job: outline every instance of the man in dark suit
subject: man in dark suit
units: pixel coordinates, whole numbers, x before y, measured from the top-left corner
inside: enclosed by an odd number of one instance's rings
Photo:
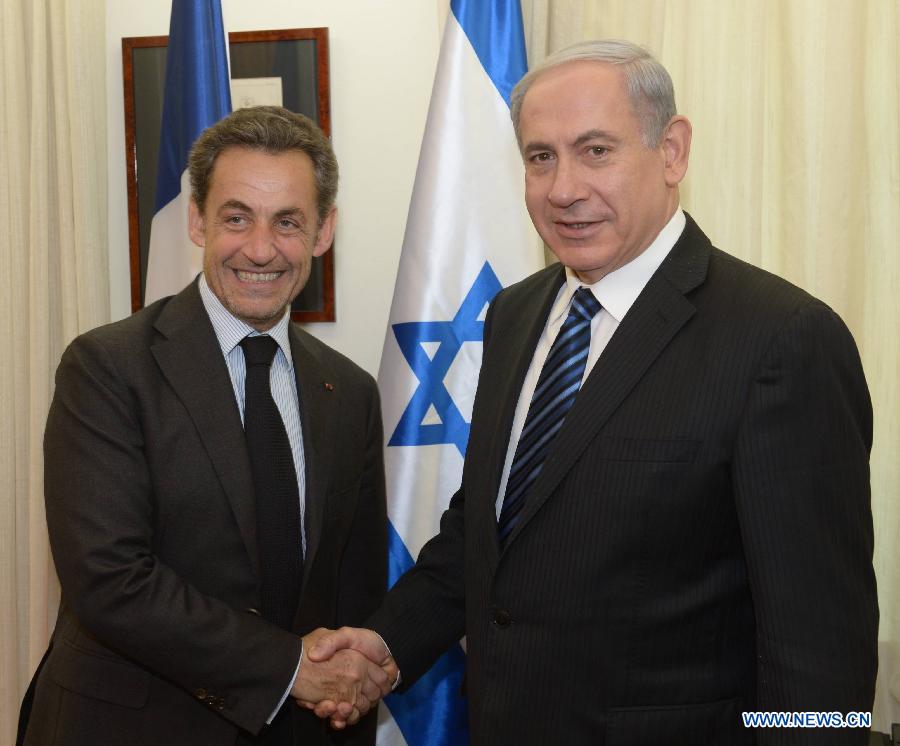
[[[671,746],[866,743],[862,729],[745,729],[742,711],[870,711],[876,670],[877,611],[868,473],[872,412],[860,360],[850,334],[833,310],[800,289],[717,250],[679,205],[678,187],[687,169],[692,130],[688,120],[676,113],[670,76],[647,52],[625,41],[589,42],[554,55],[522,80],[512,94],[511,112],[525,165],[526,201],[534,225],[560,262],[499,293],[486,316],[483,359],[461,487],[442,518],[441,530],[367,623],[388,643],[406,685],[417,679],[444,648],[466,635],[469,717],[473,743],[488,746],[598,745]],[[311,656],[318,661],[348,645],[382,658],[385,644],[369,631],[345,629],[319,641]]]
[[[62,357],[45,437],[47,521],[62,592],[62,605],[50,649],[36,679],[25,744],[208,746],[243,744],[374,744],[374,712],[357,733],[336,734],[291,698],[348,700],[342,711],[352,722],[389,688],[392,677],[357,653],[325,668],[301,655],[319,626],[362,622],[378,606],[386,588],[386,524],[380,410],[374,380],[350,361],[289,322],[289,305],[308,281],[311,260],[330,249],[336,218],[337,164],[329,141],[312,121],[276,106],[239,110],[204,132],[191,150],[190,237],[204,249],[204,272],[180,294],[153,304],[128,319],[93,330],[75,340]],[[253,372],[256,346],[269,351],[259,375]],[[251,435],[260,411],[266,416],[261,442]]]

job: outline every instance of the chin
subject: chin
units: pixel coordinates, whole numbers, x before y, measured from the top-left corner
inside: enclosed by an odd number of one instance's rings
[[[603,271],[614,263],[614,258],[603,255],[597,256],[597,252],[591,252],[592,256],[587,256],[585,252],[570,248],[558,253],[553,252],[561,262],[568,267],[577,272],[594,272]]]
[[[261,324],[270,324],[279,318],[286,305],[281,305],[277,307],[271,304],[265,307],[261,307],[251,304],[243,304],[239,303],[233,305],[225,306],[232,315],[251,326],[256,327]]]

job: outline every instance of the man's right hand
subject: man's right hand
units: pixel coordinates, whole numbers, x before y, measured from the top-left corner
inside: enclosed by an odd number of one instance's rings
[[[303,655],[298,676],[290,694],[300,705],[314,710],[319,717],[330,718],[332,726],[338,729],[354,723],[391,690],[391,686],[397,680],[398,672],[380,637],[369,631],[346,628],[333,632],[321,628],[303,637]],[[378,643],[374,645],[367,635],[372,635]]]
[[[370,684],[377,684],[379,695],[374,701],[369,695],[375,692],[370,685],[364,693],[370,706],[376,704],[379,698],[389,693],[399,677],[399,671],[382,638],[370,629],[344,627],[335,631],[317,630],[308,637],[316,636],[309,641],[304,637],[304,657],[308,659],[314,667],[337,661],[347,655],[363,657],[367,664],[370,674],[376,669],[382,676],[370,676]],[[330,719],[332,727],[339,729],[356,722],[368,709],[360,709],[359,704],[351,710],[346,703],[335,699],[318,699],[298,698],[298,704],[314,710],[317,716]]]

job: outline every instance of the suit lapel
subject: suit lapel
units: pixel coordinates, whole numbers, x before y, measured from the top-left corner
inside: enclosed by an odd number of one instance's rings
[[[291,350],[297,386],[304,446],[305,475],[306,479],[304,523],[306,535],[306,550],[304,562],[304,586],[320,542],[324,515],[325,499],[330,487],[331,468],[341,392],[339,383],[323,364],[304,332],[292,323],[290,329]]]
[[[489,433],[485,459],[472,455],[472,462],[487,470],[471,483],[488,485],[488,493],[475,499],[472,507],[484,512],[469,524],[480,527],[486,531],[478,544],[490,551],[490,563],[495,564],[499,555],[499,544],[496,525],[496,504],[513,421],[520,392],[551,307],[564,280],[564,268],[560,265],[555,265],[524,282],[536,284],[534,288],[523,288],[509,298],[502,311],[504,318],[515,319],[516,328],[512,334],[501,328],[490,338],[484,355],[481,379],[484,383],[480,396],[487,397],[488,403],[483,411],[479,406],[479,433]],[[478,442],[478,448],[485,448],[484,444]]]
[[[624,318],[589,375],[552,446],[541,471],[528,496],[520,520],[507,541],[508,547],[550,496],[559,483],[580,457],[586,446],[597,434],[666,347],[695,312],[695,307],[684,295],[705,281],[711,245],[690,217],[686,216],[687,226],[667,258],[654,274]]]
[[[564,268],[558,264],[543,271],[537,279],[541,286],[535,291],[524,291],[518,294],[504,310],[505,315],[518,320],[520,332],[510,334],[498,333],[496,339],[491,339],[492,356],[493,367],[486,372],[484,379],[497,386],[491,393],[498,403],[495,421],[490,424],[493,435],[488,463],[491,480],[491,490],[495,498],[498,493],[509,442],[510,433],[520,393],[551,307],[565,278]]]
[[[207,313],[203,307],[197,286],[195,282],[170,301],[154,326],[165,338],[152,346],[151,350],[163,374],[190,415],[230,504],[257,577],[259,573],[256,528],[252,479],[243,430],[233,388],[226,364]]]

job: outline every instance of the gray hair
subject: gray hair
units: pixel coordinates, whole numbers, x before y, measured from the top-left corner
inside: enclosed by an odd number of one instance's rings
[[[216,158],[226,149],[236,147],[262,151],[269,154],[297,151],[305,153],[312,160],[317,192],[316,198],[319,223],[325,218],[335,201],[338,181],[338,166],[330,141],[318,126],[307,117],[276,106],[257,106],[238,109],[203,131],[191,148],[188,160],[192,198],[203,214]]]
[[[568,63],[579,61],[591,61],[621,66],[632,107],[640,122],[643,145],[650,148],[655,147],[661,142],[667,123],[677,114],[672,80],[665,68],[645,49],[629,41],[612,39],[581,42],[550,55],[524,76],[513,89],[510,100],[510,112],[518,144],[521,150],[520,114],[524,98],[530,87],[539,76],[549,70]]]

